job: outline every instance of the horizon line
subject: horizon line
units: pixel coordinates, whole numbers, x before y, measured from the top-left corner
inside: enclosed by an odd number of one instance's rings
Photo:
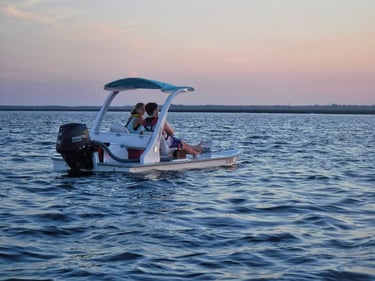
[[[322,114],[375,114],[375,105],[340,105],[336,104],[326,105],[190,105],[172,104],[168,112],[194,112],[241,113],[303,113],[307,114],[311,113]],[[0,111],[98,111],[102,106],[89,106],[49,105],[0,105]],[[108,111],[116,112],[117,111],[130,111],[134,107],[130,105],[124,105],[122,106],[112,106],[108,108]]]

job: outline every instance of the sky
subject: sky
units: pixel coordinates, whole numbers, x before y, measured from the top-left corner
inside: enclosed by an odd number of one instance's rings
[[[195,91],[180,95],[174,100],[174,104],[267,105],[313,105],[342,104],[375,105],[375,0],[191,0],[187,1],[165,0],[0,0],[0,105],[101,105],[108,93],[102,87],[109,82],[126,77],[142,77],[174,84],[194,87]],[[138,90],[121,95],[120,102],[126,105],[158,99]],[[156,96],[166,97],[162,93],[152,92]]]

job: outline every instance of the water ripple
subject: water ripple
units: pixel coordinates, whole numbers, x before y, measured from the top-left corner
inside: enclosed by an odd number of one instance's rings
[[[96,114],[89,112],[0,112],[0,142],[2,146],[0,208],[0,268],[2,280],[265,280],[352,280],[367,281],[375,279],[374,262],[375,237],[374,210],[374,155],[375,123],[374,116],[269,114],[171,113],[170,122],[176,127],[187,126],[195,129],[182,131],[180,136],[187,140],[200,139],[200,134],[210,137],[215,148],[239,147],[243,153],[237,166],[232,169],[213,169],[173,172],[156,172],[140,175],[98,173],[77,177],[52,172],[50,158],[55,152],[54,144],[59,124],[78,121],[89,124]],[[109,118],[125,121],[126,114],[112,112]],[[201,127],[202,120],[208,121],[211,126]],[[24,131],[32,119],[33,129]]]

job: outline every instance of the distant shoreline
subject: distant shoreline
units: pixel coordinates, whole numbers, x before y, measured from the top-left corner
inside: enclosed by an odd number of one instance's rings
[[[375,114],[375,105],[312,105],[300,106],[278,105],[269,106],[267,105],[172,105],[169,111],[172,112],[194,112],[241,113],[291,113],[310,114],[308,113],[317,114]],[[0,105],[0,111],[99,111],[100,106],[29,106],[7,105]],[[117,106],[109,108],[109,111],[130,111],[133,106]]]

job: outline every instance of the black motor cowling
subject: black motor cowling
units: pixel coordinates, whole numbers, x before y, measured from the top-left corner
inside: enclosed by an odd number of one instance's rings
[[[68,123],[60,126],[56,146],[56,151],[61,154],[66,163],[68,164],[72,171],[77,172],[84,170],[91,170],[93,167],[92,155],[93,155],[94,148],[90,140],[89,133],[87,128],[85,124],[75,123]]]

